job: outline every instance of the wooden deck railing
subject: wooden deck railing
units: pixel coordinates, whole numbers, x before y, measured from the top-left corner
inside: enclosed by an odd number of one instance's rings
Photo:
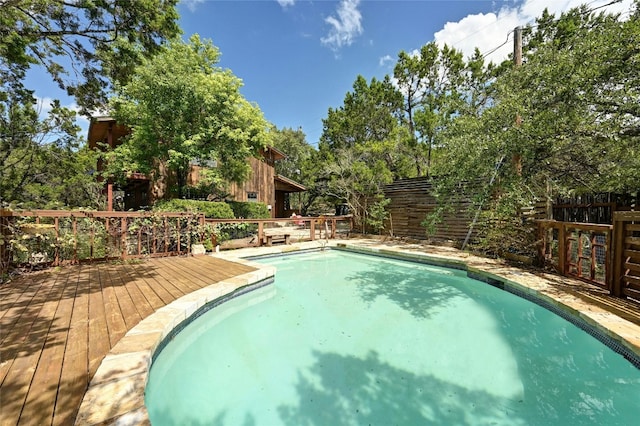
[[[206,219],[204,223],[214,226],[219,237],[219,241],[223,247],[235,247],[239,245],[247,246],[258,246],[268,244],[276,237],[292,242],[301,241],[313,241],[317,239],[333,239],[339,236],[348,236],[352,229],[352,216],[303,217],[274,219]],[[249,241],[240,241],[244,239]]]
[[[203,243],[210,251],[219,243],[226,243],[230,248],[270,243],[286,237],[286,242],[324,238],[334,238],[339,234],[348,234],[351,229],[351,217],[300,217],[285,219],[207,219],[201,214],[185,213],[143,212],[70,211],[52,210],[14,211],[0,209],[0,264],[2,274],[11,266],[52,266],[96,260],[170,256],[190,253],[194,243]],[[230,244],[229,240],[234,240],[237,245]]]
[[[538,220],[539,232],[541,242],[540,251],[540,258],[546,262],[554,265],[558,273],[591,282],[600,286],[609,288],[611,268],[611,235],[613,226],[592,224],[565,222],[558,222],[551,220]]]
[[[640,212],[632,211],[630,212],[615,212],[613,216],[613,225],[590,224],[541,220],[537,221],[541,244],[539,254],[542,261],[553,264],[561,275],[573,277],[590,282],[607,289],[612,295],[629,299],[640,303]]]
[[[0,210],[0,257],[4,271],[8,266],[31,265],[39,264],[53,266],[92,260],[120,259],[167,256],[177,254],[190,253],[192,243],[202,241],[207,235],[204,216],[190,213],[117,212],[95,211],[72,211],[50,210],[16,211]]]

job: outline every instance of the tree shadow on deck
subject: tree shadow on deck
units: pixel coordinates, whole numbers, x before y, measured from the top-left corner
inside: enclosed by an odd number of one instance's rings
[[[3,284],[0,290],[3,296],[0,308],[0,340],[2,344],[2,357],[5,361],[18,354],[24,356],[40,351],[45,347],[65,344],[66,335],[73,319],[75,300],[84,295],[103,292],[106,287],[124,287],[138,280],[154,278],[157,267],[151,264],[137,264],[133,273],[124,270],[120,265],[106,264],[85,264],[47,270],[20,276],[10,282]],[[106,271],[119,267],[123,272],[110,277]],[[87,312],[79,316],[80,320],[88,321]],[[19,292],[19,296],[9,297],[14,292]],[[65,336],[62,340],[54,336]]]

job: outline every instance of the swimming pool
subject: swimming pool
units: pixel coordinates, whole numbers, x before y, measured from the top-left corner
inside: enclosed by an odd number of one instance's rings
[[[345,424],[634,424],[640,413],[640,371],[622,357],[574,325],[532,303],[488,285],[468,278],[465,272],[378,257],[369,257],[336,250],[262,260],[279,268],[274,285],[266,286],[219,306],[189,324],[155,357],[146,391],[146,404],[152,424],[254,424],[258,425]]]

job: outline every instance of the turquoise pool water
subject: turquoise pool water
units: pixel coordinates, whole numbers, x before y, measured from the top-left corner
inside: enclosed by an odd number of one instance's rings
[[[146,403],[152,425],[467,425],[632,425],[640,419],[640,371],[618,354],[567,321],[530,302],[486,284],[467,278],[465,272],[335,250],[261,260],[277,267],[276,282],[218,306],[188,325],[164,348],[153,363],[146,391]]]

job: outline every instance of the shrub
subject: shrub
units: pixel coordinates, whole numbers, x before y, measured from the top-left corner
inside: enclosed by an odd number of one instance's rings
[[[258,202],[249,202],[227,201],[234,213],[236,218],[257,219],[266,219],[272,216],[267,208],[266,204]]]
[[[170,200],[163,200],[156,202],[153,209],[154,211],[169,212],[192,212],[203,213],[207,218],[228,219],[234,218],[234,212],[228,204],[224,202],[214,202],[193,200],[177,199],[172,199]]]

